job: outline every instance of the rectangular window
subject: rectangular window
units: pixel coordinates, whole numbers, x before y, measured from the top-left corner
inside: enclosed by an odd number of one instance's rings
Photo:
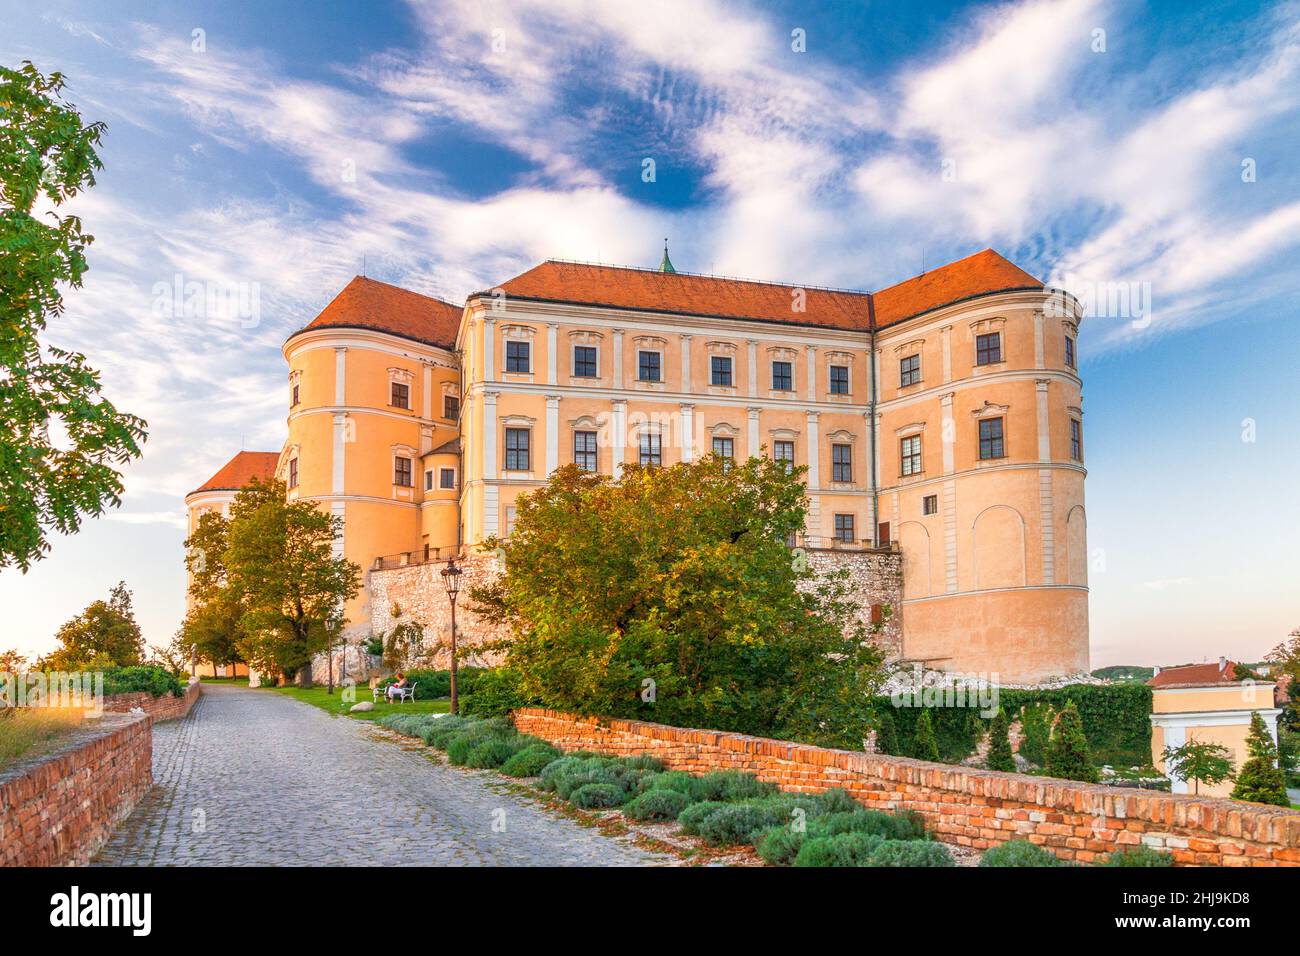
[[[712,440],[712,452],[722,458],[729,466],[734,460],[734,439],[727,437],[714,437]]]
[[[597,377],[597,348],[589,346],[575,346],[573,350],[573,376],[578,377]]]
[[[901,476],[908,476],[922,473],[922,451],[921,436],[917,435],[903,438],[900,445],[901,465]]]
[[[976,366],[983,366],[1002,362],[1001,332],[996,332],[976,336]]]
[[[445,419],[454,420],[458,419],[460,411],[460,401],[459,397],[450,395],[444,395],[444,411],[443,416]]]
[[[300,401],[300,386],[297,384],[293,384],[291,392],[291,406],[297,406]]]
[[[530,471],[530,446],[531,430],[526,428],[505,428],[505,471]]]
[[[449,490],[454,490],[456,487],[456,473],[454,468],[441,468],[439,474],[439,485],[440,489]]]
[[[1071,336],[1066,336],[1064,340],[1065,352],[1064,350],[1065,360],[1066,367],[1072,368],[1076,368],[1075,345],[1075,341]]]
[[[854,515],[850,514],[837,514],[834,515],[834,537],[838,542],[851,543],[855,541]]]
[[[937,495],[928,495],[923,498],[923,515],[930,515],[936,514],[938,510],[938,499]]]
[[[732,367],[732,358],[724,356],[711,356],[711,386],[729,387],[733,386]]]
[[[994,459],[1005,457],[1003,419],[999,418],[984,419],[979,422],[979,456],[981,460]]]
[[[843,366],[833,365],[829,367],[829,382],[831,394],[847,395],[850,391],[849,386],[849,370],[848,366]]]
[[[574,462],[581,470],[594,473],[598,470],[597,457],[597,433],[593,431],[575,431],[573,436]]]
[[[296,488],[298,484],[298,459],[294,458],[289,461],[288,472],[288,488]]]
[[[404,383],[392,382],[391,389],[390,404],[395,407],[406,409],[410,408],[410,386]]]
[[[660,466],[662,463],[661,436],[657,434],[641,434],[639,441],[639,461],[642,466]]]
[[[920,364],[920,354],[914,354],[900,359],[900,388],[916,384],[921,381]]]
[[[773,457],[776,462],[783,463],[787,474],[791,473],[794,468],[794,464],[795,446],[793,441],[785,441],[779,440],[774,442],[773,447]]]
[[[837,482],[852,482],[852,446],[847,444],[832,444],[832,481]]]
[[[425,478],[424,487],[425,491],[431,491],[433,488],[433,470],[425,470]]]
[[[1071,418],[1070,421],[1070,447],[1072,460],[1077,461],[1082,461],[1082,447],[1081,424],[1079,420]]]
[[[394,484],[403,487],[413,487],[413,463],[411,457],[395,457],[394,476]]]
[[[661,353],[654,351],[638,351],[638,380],[645,382],[662,382],[662,373],[661,366],[662,358]]]
[[[531,372],[530,357],[530,343],[523,341],[506,341],[506,371],[510,373],[527,373]]]
[[[773,361],[772,366],[772,390],[793,390],[793,384],[792,363],[783,361]]]

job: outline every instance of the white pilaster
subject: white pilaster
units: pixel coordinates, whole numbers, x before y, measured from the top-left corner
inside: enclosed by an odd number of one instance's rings
[[[806,346],[806,400],[814,403],[817,399],[816,388],[816,348],[813,346]]]
[[[1035,359],[1035,367],[1041,369],[1045,367],[1044,328],[1044,314],[1040,311],[1036,311],[1034,315]]]
[[[422,418],[428,420],[432,418],[432,366],[427,363],[422,363]]]
[[[548,323],[547,328],[547,384],[554,385],[557,381],[557,323]]]
[[[943,362],[943,377],[942,381],[946,384],[952,380],[951,332],[951,326],[946,326],[941,329],[941,338]]]
[[[761,408],[751,406],[748,410],[748,444],[747,453],[748,457],[757,457],[760,453],[760,420]]]
[[[612,449],[613,475],[617,478],[621,473],[625,458],[625,453],[627,434],[627,425],[626,416],[627,404],[626,400],[613,400]]]
[[[942,500],[944,531],[944,549],[945,589],[946,593],[956,593],[958,589],[958,560],[956,504],[956,480],[950,479],[944,482],[942,488]]]
[[[688,394],[691,390],[691,368],[690,345],[692,336],[688,334],[681,334],[681,343],[682,381],[682,391]]]
[[[814,411],[808,411],[806,429],[807,437],[807,487],[810,492],[820,487],[819,467],[820,457],[819,424],[819,413]]]
[[[498,477],[497,464],[497,401],[499,393],[494,391],[483,392],[484,407],[483,412],[484,427],[483,442],[483,464],[484,472],[483,476],[485,480],[493,480]]]
[[[1038,457],[1040,461],[1046,462],[1050,460],[1050,433],[1049,426],[1048,393],[1049,381],[1044,379],[1036,380]]]
[[[335,406],[346,406],[346,347],[335,347],[336,357],[335,400]]]
[[[546,444],[545,473],[548,478],[558,468],[558,449],[559,423],[558,408],[561,396],[549,395],[546,398]]]
[[[485,316],[483,322],[484,350],[484,381],[489,382],[495,381],[495,319]]]
[[[684,403],[680,405],[680,433],[679,437],[681,452],[681,458],[683,462],[691,462],[694,458],[694,404]]]
[[[613,368],[612,381],[614,389],[622,389],[624,376],[623,341],[624,333],[622,329],[613,329],[612,334],[612,358]]]
[[[953,417],[953,401],[955,393],[950,392],[941,395],[941,434],[943,461],[943,475],[952,475],[955,469],[954,456],[955,434],[955,423]]]
[[[757,351],[758,341],[751,339],[747,340],[748,362],[748,396],[757,398],[758,390]]]

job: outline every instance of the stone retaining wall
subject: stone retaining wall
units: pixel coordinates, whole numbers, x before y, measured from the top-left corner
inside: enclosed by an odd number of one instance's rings
[[[583,718],[538,708],[524,708],[513,715],[519,731],[547,739],[565,751],[582,749],[612,755],[652,754],[672,769],[698,773],[729,768],[750,772],[791,792],[819,792],[833,786],[845,789],[868,808],[917,810],[940,841],[981,849],[1019,837],[1047,848],[1063,859],[1089,864],[1119,847],[1143,844],[1170,851],[1179,865],[1300,866],[1300,811],[1233,801],[1099,786],[1024,775],[994,772],[881,755],[835,750],[723,732],[678,728],[638,721]]]
[[[85,865],[104,844],[115,826],[127,817],[151,787],[152,720],[148,715],[107,714],[75,733],[66,746],[53,753],[18,765],[0,774],[0,866]]]
[[[175,697],[169,693],[156,697],[147,692],[136,692],[105,696],[103,710],[109,713],[128,713],[137,707],[142,710],[156,721],[163,721],[180,718],[187,715],[201,694],[201,684],[197,678],[192,678],[181,697]]]

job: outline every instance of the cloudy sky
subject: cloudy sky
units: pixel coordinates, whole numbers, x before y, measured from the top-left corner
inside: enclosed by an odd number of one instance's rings
[[[108,123],[100,182],[76,207],[96,239],[85,288],[72,294],[49,339],[85,351],[103,371],[108,398],[151,423],[144,459],[129,469],[124,507],[64,540],[32,572],[0,571],[1,646],[46,651],[59,624],[123,577],[133,590],[147,641],[166,644],[183,614],[183,497],[239,449],[279,450],[287,394],[280,345],[358,272],[457,301],[550,257],[653,266],[668,235],[678,269],[868,290],[989,246],[1097,304],[1080,340],[1088,448],[1093,664],[1178,662],[1225,655],[1254,660],[1299,624],[1300,331],[1300,6],[1221,2],[831,3],[822,5],[671,0],[137,3],[0,0],[0,63],[62,70],[84,116]],[[200,308],[177,307],[176,283],[219,292]]]

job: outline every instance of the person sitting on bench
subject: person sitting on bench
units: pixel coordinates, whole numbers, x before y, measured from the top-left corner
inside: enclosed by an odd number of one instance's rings
[[[407,686],[407,680],[403,673],[399,671],[396,675],[396,680],[393,684],[389,685],[386,692],[387,696],[390,700],[402,696],[402,689]]]

